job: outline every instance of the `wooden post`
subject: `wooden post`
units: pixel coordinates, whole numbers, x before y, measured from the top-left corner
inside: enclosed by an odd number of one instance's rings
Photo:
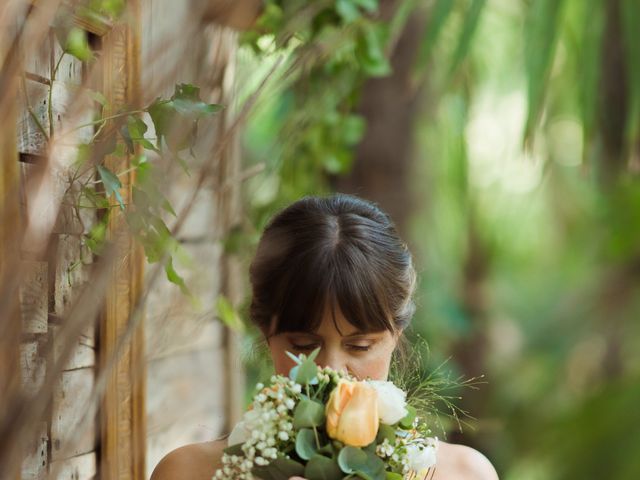
[[[0,25],[0,87],[0,112],[3,124],[0,130],[0,442],[11,442],[11,437],[2,435],[16,433],[4,429],[6,423],[13,415],[12,410],[15,406],[20,394],[20,373],[19,348],[21,336],[21,324],[19,310],[19,294],[15,268],[19,257],[19,240],[22,229],[19,199],[19,178],[18,159],[16,147],[16,112],[17,80],[10,70],[18,60],[18,53],[12,44],[11,37],[14,32],[11,25]],[[1,445],[0,449],[4,449],[6,457],[0,459],[0,478],[18,478],[20,469],[21,453],[20,446],[10,445]]]
[[[99,345],[99,367],[107,369],[114,355],[119,355],[115,364],[108,373],[109,379],[101,409],[101,428],[100,479],[143,480],[145,476],[145,413],[144,409],[145,387],[144,340],[142,322],[136,327],[134,332],[121,351],[117,351],[118,344],[125,333],[140,294],[143,268],[143,259],[140,249],[124,225],[124,214],[118,209],[112,209],[108,229],[110,239],[116,243],[119,255],[113,266],[111,282],[107,292],[105,308],[100,324]],[[104,92],[113,113],[122,107],[136,108],[140,97],[138,84],[140,75],[139,58],[139,32],[140,8],[138,0],[128,0],[128,22],[115,25],[103,38]],[[109,155],[105,160],[105,166],[116,173],[130,170],[130,158],[122,159]],[[123,186],[121,194],[125,204],[131,200],[131,189],[134,178],[134,172],[119,176]]]

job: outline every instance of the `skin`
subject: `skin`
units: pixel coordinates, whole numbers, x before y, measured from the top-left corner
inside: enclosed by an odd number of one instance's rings
[[[285,374],[293,367],[293,362],[284,352],[289,351],[296,354],[309,353],[318,347],[322,348],[316,359],[318,365],[346,371],[361,379],[368,378],[379,380],[387,380],[392,354],[397,344],[398,336],[389,331],[377,332],[360,332],[337,310],[335,324],[328,310],[316,332],[287,332],[276,335],[266,335],[276,373]],[[220,465],[222,450],[227,446],[225,439],[185,446],[173,451],[163,458],[152,473],[151,480],[173,480],[187,478],[194,480],[209,480]],[[497,480],[498,476],[492,465],[480,452],[464,446],[439,442],[436,470],[432,480]],[[293,477],[289,480],[306,480],[299,477]]]

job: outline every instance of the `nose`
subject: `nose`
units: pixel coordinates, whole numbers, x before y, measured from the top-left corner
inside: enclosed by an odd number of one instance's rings
[[[341,371],[348,372],[348,360],[346,356],[339,347],[328,345],[323,345],[316,359],[316,363],[321,367],[329,367],[337,371]]]

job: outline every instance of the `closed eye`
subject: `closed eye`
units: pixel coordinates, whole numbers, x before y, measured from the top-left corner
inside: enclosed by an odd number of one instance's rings
[[[313,350],[319,346],[318,344],[312,344],[300,345],[292,344],[292,346],[295,350],[304,351],[309,351]]]
[[[367,346],[359,345],[347,345],[347,348],[357,351],[369,351],[371,347],[371,345],[365,345]]]

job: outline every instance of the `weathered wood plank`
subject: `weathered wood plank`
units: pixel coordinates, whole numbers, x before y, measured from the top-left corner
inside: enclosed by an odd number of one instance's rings
[[[55,291],[54,292],[54,313],[60,316],[64,315],[67,309],[77,297],[88,281],[90,265],[93,260],[93,256],[86,246],[82,246],[82,241],[80,237],[76,235],[68,235],[62,234],[58,236],[56,259],[57,263],[55,267],[54,278]],[[93,319],[87,319],[88,324],[93,324]]]
[[[50,470],[53,474],[51,478],[55,480],[88,480],[96,478],[97,470],[97,461],[95,452],[91,452],[86,454],[62,460],[52,462]]]
[[[42,342],[35,340],[20,344],[20,362],[22,378],[22,384],[23,392],[30,396],[35,396],[42,385],[46,374],[46,359],[43,355]]]
[[[67,84],[76,85],[81,85],[83,78],[83,65],[81,61],[69,54],[65,54],[57,40],[54,38],[53,58],[54,66],[59,62],[58,69],[56,72],[56,80]]]
[[[151,102],[157,96],[170,96],[173,92],[175,84],[184,82],[191,83],[199,83],[197,79],[200,72],[202,51],[201,42],[193,41],[202,35],[197,5],[186,2],[176,2],[172,0],[142,0],[143,8],[142,25],[141,62],[143,66],[141,82],[145,87],[143,94],[145,103]],[[167,15],[168,10],[171,14]]]
[[[47,138],[50,134],[49,105],[49,86],[32,80],[28,79],[21,83],[18,99],[18,113],[19,111],[17,145],[19,153],[44,156],[47,151]],[[78,87],[59,81],[55,81],[52,86],[51,99],[51,117],[54,133],[67,134],[76,126],[90,119],[90,112],[79,109],[77,118],[71,119],[68,114],[75,102],[85,101]],[[74,131],[74,135],[69,135],[66,144],[76,142],[89,141],[93,131],[92,127],[88,126],[81,129]]]
[[[40,77],[44,80],[50,81],[52,61],[52,46],[53,32],[49,32],[51,33],[45,37],[40,45],[35,49],[33,49],[31,55],[25,55],[23,60],[25,73]]]
[[[213,243],[201,243],[199,244],[182,244],[183,248],[193,258],[193,265],[186,269],[177,264],[176,268],[184,276],[187,286],[199,301],[197,305],[181,292],[178,287],[163,278],[156,282],[149,295],[146,307],[146,322],[149,327],[146,331],[147,354],[149,359],[164,357],[194,350],[219,347],[223,337],[222,327],[217,319],[216,304],[219,281],[219,270],[221,251],[221,246]]]
[[[179,240],[185,242],[201,242],[205,240],[213,241],[218,233],[215,228],[218,223],[215,200],[216,196],[212,188],[202,188],[197,194],[190,211],[183,224],[178,235]],[[176,212],[180,212],[188,203],[195,188],[195,182],[193,178],[188,176],[181,171],[173,177],[174,179],[171,184],[167,186],[169,190],[168,199]],[[169,219],[169,225],[171,225],[171,219]]]
[[[147,381],[149,390],[153,395],[147,395],[148,435],[160,435],[170,429],[172,425],[180,425],[186,428],[185,419],[199,416],[208,418],[207,422],[215,423],[217,418],[224,417],[225,399],[225,388],[230,372],[224,370],[224,351],[220,348],[193,352],[160,359],[149,363]]]
[[[25,450],[25,455],[23,459],[21,473],[21,480],[43,480],[47,479],[48,473],[48,457],[47,450],[48,446],[47,423],[41,422],[37,430],[37,435],[32,439],[28,443]]]
[[[79,339],[75,342],[70,358],[64,368],[66,370],[72,370],[82,368],[93,367],[96,363],[96,356],[94,338],[94,326],[89,324]],[[52,334],[52,339],[54,347],[54,358],[58,359],[61,354],[64,347],[65,339],[61,337],[61,326],[54,326],[50,326]]]
[[[34,261],[22,260],[21,265],[23,273],[23,280],[19,292],[22,321],[22,332],[29,334],[46,333],[48,324],[48,263],[41,261]]]
[[[95,416],[96,405],[89,403],[94,383],[94,368],[86,368],[63,372],[59,388],[55,391],[52,409],[51,426],[51,455],[52,461],[68,458],[91,452],[95,449],[95,440],[96,428],[94,416]],[[88,420],[85,424],[78,424],[84,415]]]

